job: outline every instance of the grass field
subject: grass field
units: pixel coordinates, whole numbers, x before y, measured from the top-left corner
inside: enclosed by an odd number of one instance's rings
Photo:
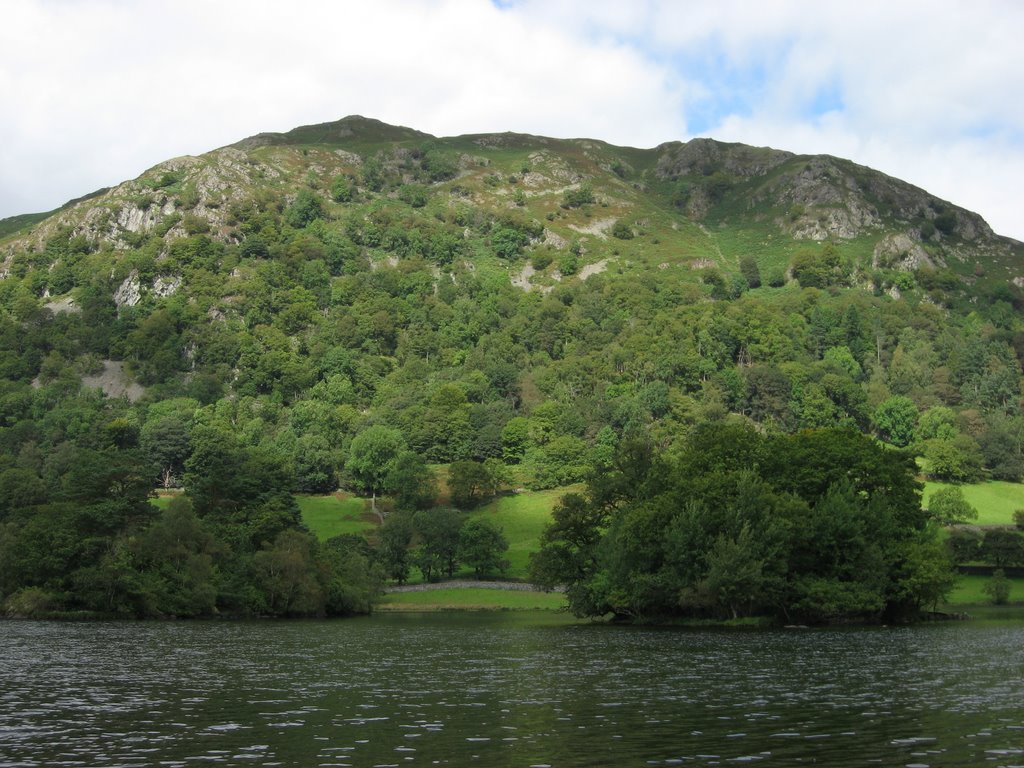
[[[296,496],[304,524],[322,541],[343,534],[364,534],[376,527],[372,514],[368,512],[366,500],[344,494],[337,494],[328,496]]]
[[[500,497],[472,512],[470,516],[487,519],[502,529],[510,547],[506,555],[510,565],[507,576],[513,579],[526,579],[528,575],[529,554],[538,550],[540,536],[545,526],[550,522],[552,509],[564,494],[580,488],[569,487],[544,491],[526,492]]]
[[[566,599],[564,594],[479,588],[451,588],[416,592],[391,593],[386,595],[376,609],[383,611],[466,610],[560,610],[566,607]]]
[[[150,499],[150,504],[162,510],[167,508],[173,498],[183,494],[179,491],[161,491],[156,491],[157,495],[155,497]]]
[[[1001,481],[992,481],[983,483],[960,486],[965,499],[979,511],[978,525],[1013,525],[1013,512],[1018,509],[1024,509],[1024,484]],[[949,485],[937,482],[926,482],[923,495],[923,502],[925,506],[932,493]]]
[[[489,520],[500,528],[509,542],[509,550],[505,553],[510,565],[505,577],[515,580],[528,579],[529,554],[538,550],[541,533],[551,518],[551,511],[562,495],[580,486],[545,491],[519,493],[500,497],[469,513],[470,518],[480,517]],[[303,522],[321,541],[345,533],[369,534],[376,528],[376,520],[368,511],[368,500],[343,494],[326,496],[296,496]],[[454,575],[460,577],[472,577],[471,570],[463,569]],[[412,584],[418,582],[419,573],[414,569],[410,575]]]
[[[972,605],[991,605],[991,598],[983,593],[983,585],[990,580],[990,577],[977,575],[962,575],[946,603],[952,608]],[[1010,578],[1011,588],[1009,599],[1011,604],[1024,605],[1024,578]]]

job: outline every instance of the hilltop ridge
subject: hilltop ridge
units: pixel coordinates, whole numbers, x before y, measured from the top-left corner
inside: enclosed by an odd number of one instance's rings
[[[70,203],[41,222],[34,214],[22,223],[36,226],[32,234],[6,237],[1,248],[8,256],[18,247],[36,248],[58,228],[66,227],[96,245],[124,249],[155,230],[172,239],[187,233],[179,221],[164,227],[171,218],[189,216],[206,221],[215,237],[232,243],[228,210],[258,188],[286,196],[339,173],[355,176],[371,157],[400,182],[421,180],[422,170],[412,174],[404,167],[427,144],[452,154],[453,172],[425,176],[428,184],[465,191],[479,208],[505,209],[517,187],[527,197],[521,212],[535,216],[556,214],[564,188],[587,182],[609,215],[577,233],[592,240],[605,238],[614,223],[638,212],[632,228],[679,241],[679,252],[691,252],[693,262],[735,269],[740,254],[771,237],[771,251],[791,253],[802,240],[844,244],[860,265],[910,271],[921,265],[951,267],[967,280],[974,280],[977,264],[994,276],[1017,280],[1022,244],[994,234],[981,217],[937,198],[916,187],[846,160],[701,139],[664,143],[652,149],[617,147],[591,139],[552,139],[522,134],[482,134],[443,138],[359,116],[349,116],[338,121],[296,128],[285,133],[262,133],[197,157],[180,157],[161,163],[138,177],[76,204]],[[562,216],[544,225],[556,242],[574,239],[581,223]],[[735,237],[720,237],[707,227],[729,228]],[[523,176],[518,187],[507,180]],[[506,176],[494,184],[496,170]],[[7,220],[9,229],[23,222]]]

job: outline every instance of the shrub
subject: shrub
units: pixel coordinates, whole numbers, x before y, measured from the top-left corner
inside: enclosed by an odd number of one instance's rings
[[[177,184],[181,179],[180,174],[170,171],[165,171],[157,181],[151,185],[156,189],[163,189]]]
[[[986,595],[990,597],[995,605],[1006,605],[1009,601],[1009,597],[1011,589],[1011,583],[1002,569],[997,569],[993,574],[990,580],[982,586],[982,590]]]
[[[398,195],[401,200],[414,208],[422,208],[427,204],[428,198],[427,190],[422,185],[416,184],[403,184],[398,191]]]
[[[206,219],[192,214],[187,214],[182,217],[181,224],[188,235],[194,235],[208,233],[210,230],[210,224]]]
[[[950,211],[946,211],[937,216],[934,221],[934,227],[940,231],[944,235],[952,235],[956,228],[957,222],[955,214]]]
[[[744,255],[740,260],[739,264],[740,270],[748,285],[752,289],[760,287],[761,283],[761,275],[755,258],[749,255]]]
[[[296,228],[301,228],[306,226],[316,219],[322,218],[324,214],[323,203],[319,196],[307,189],[302,189],[298,193],[294,201],[287,211],[286,218],[289,225]]]
[[[959,564],[972,562],[979,559],[981,553],[982,535],[975,530],[957,528],[950,530],[946,543],[947,547],[954,562]]]
[[[13,618],[40,618],[57,608],[57,602],[52,594],[39,587],[25,587],[11,596],[4,605],[6,616]]]
[[[178,194],[177,199],[179,208],[186,209],[194,208],[200,202],[200,196],[198,191],[194,185],[189,184]]]
[[[1024,537],[1012,529],[992,528],[985,531],[982,541],[980,553],[985,562],[999,568],[1024,564]]]
[[[570,252],[565,254],[559,259],[558,268],[560,273],[564,276],[575,275],[579,268],[579,258],[574,254]]]
[[[1019,509],[1014,511],[1013,516],[1013,520],[1016,527],[1020,530],[1024,530],[1024,509]]]
[[[529,241],[529,236],[518,229],[503,225],[499,225],[491,232],[491,244],[497,256],[507,259],[514,258]]]
[[[633,239],[634,235],[632,228],[628,223],[621,219],[617,220],[612,228],[611,234],[615,237],[621,240],[628,240]]]
[[[596,202],[593,191],[589,183],[584,182],[576,189],[570,189],[565,191],[563,195],[563,200],[561,204],[562,208],[576,208]]]
[[[334,179],[330,189],[332,198],[335,202],[342,203],[349,202],[353,199],[354,190],[352,181],[348,176],[340,175]]]
[[[537,271],[542,271],[548,267],[553,261],[553,257],[550,252],[541,250],[532,254],[531,259],[531,266]]]
[[[456,176],[458,172],[458,158],[452,154],[435,149],[428,149],[424,154],[421,163],[421,167],[431,182],[437,182],[449,180]]]

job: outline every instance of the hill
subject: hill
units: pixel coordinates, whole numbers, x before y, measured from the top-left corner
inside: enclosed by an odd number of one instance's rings
[[[918,453],[931,480],[1020,480],[1024,473],[1024,421],[1020,417],[1024,245],[993,233],[980,217],[896,179],[841,159],[697,139],[644,149],[509,133],[442,137],[351,116],[332,123],[255,136],[199,156],[176,158],[52,213],[0,224],[0,525],[0,552],[61,552],[61,561],[13,558],[0,575],[0,596],[32,587],[63,606],[103,604],[103,566],[133,568],[155,555],[133,550],[148,522],[137,497],[155,485],[185,485],[202,525],[218,524],[215,547],[197,534],[190,557],[217,559],[221,544],[251,559],[235,570],[234,605],[282,613],[298,609],[242,590],[254,555],[299,520],[292,493],[397,492],[384,473],[352,459],[354,441],[376,428],[395,449],[434,464],[502,465],[524,487],[544,489],[580,482],[614,455],[625,437],[640,435],[669,455],[702,423],[742,421],[765,435],[840,426]],[[125,599],[134,612],[156,593]],[[85,591],[93,602],[60,598]]]

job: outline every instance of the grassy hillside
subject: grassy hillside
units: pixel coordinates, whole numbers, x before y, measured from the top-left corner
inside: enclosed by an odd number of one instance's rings
[[[979,513],[977,524],[985,526],[992,525],[1013,525],[1013,512],[1024,508],[1024,484],[1001,481],[990,481],[976,484],[964,484],[959,486],[966,501],[976,508]],[[923,494],[924,506],[935,491],[949,486],[949,484],[938,482],[926,482]]]
[[[344,534],[367,534],[376,528],[376,518],[369,508],[369,500],[338,492],[330,495],[300,495],[296,497],[304,524],[322,541]]]
[[[972,606],[987,606],[992,605],[991,597],[985,594],[983,590],[984,585],[989,581],[991,577],[972,575],[961,575],[947,602],[948,606],[954,609],[960,609]],[[1024,607],[1024,578],[1010,578],[1011,588],[1009,599],[1011,606],[1018,608]]]
[[[505,577],[515,580],[528,579],[529,554],[539,549],[540,534],[551,519],[551,511],[563,494],[579,489],[580,485],[542,491],[527,491],[501,496],[469,513],[467,518],[484,518],[501,528],[510,548],[505,556],[510,565]],[[304,524],[322,541],[341,534],[354,533],[371,536],[377,525],[376,517],[369,511],[369,500],[346,494],[339,493],[330,495],[302,495],[297,497]],[[456,574],[461,577],[472,577],[471,573],[465,569]],[[415,571],[412,580],[417,581]]]
[[[507,576],[512,579],[523,580],[528,577],[529,553],[538,551],[541,532],[551,519],[551,511],[562,495],[577,488],[572,487],[533,492],[526,491],[500,497],[472,512],[471,517],[485,518],[501,528],[510,545],[506,557],[510,564]]]

